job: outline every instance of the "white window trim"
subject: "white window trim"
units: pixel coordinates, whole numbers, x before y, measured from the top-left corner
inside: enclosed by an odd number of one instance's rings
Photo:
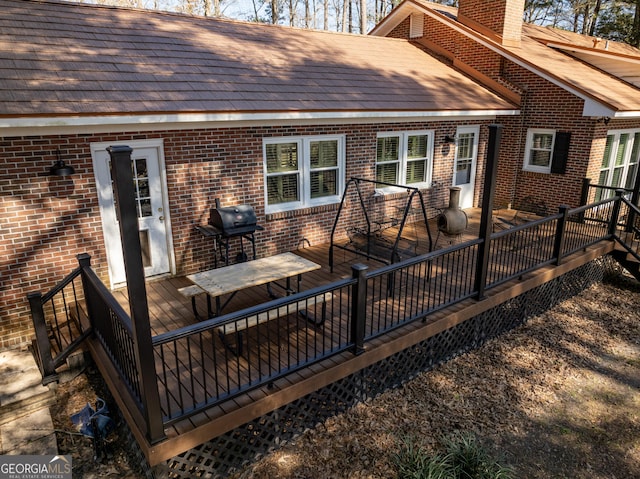
[[[340,202],[344,191],[346,172],[346,146],[345,135],[318,135],[315,136],[271,137],[263,139],[263,178],[265,209],[265,214],[270,214],[289,211],[304,208],[321,206]],[[268,205],[267,170],[267,144],[297,143],[299,153],[299,167],[298,171],[300,195],[300,201],[284,203],[273,205]],[[338,157],[337,194],[314,199],[311,198],[310,179],[311,168],[310,159],[310,143],[316,141],[326,141],[335,139],[338,143]]]
[[[637,128],[633,129],[625,129],[609,130],[606,135],[614,137],[609,159],[609,166],[606,168],[599,167],[599,173],[605,170],[608,172],[607,177],[608,177],[607,186],[611,186],[614,174],[614,170],[616,169],[615,161],[620,143],[621,136],[627,134],[629,135],[628,141],[630,146],[625,152],[625,156],[623,159],[623,164],[617,167],[622,168],[621,177],[623,184],[626,179],[631,162],[635,138],[636,134],[640,133],[640,129]],[[624,188],[624,185],[619,186]]]
[[[553,154],[555,146],[556,135],[557,131],[554,129],[542,129],[532,128],[527,130],[527,138],[523,166],[523,170],[525,171],[550,174],[553,160]],[[533,165],[529,165],[530,152],[532,148],[533,138],[535,134],[551,134],[553,137],[550,150],[549,165],[545,167]]]
[[[429,188],[431,184],[434,158],[434,130],[411,130],[405,131],[381,132],[377,134],[376,143],[378,138],[387,137],[400,137],[399,146],[399,170],[398,184],[414,188],[422,189]],[[406,184],[406,171],[408,158],[407,144],[408,146],[408,136],[424,135],[428,137],[427,158],[426,181],[418,183]],[[383,194],[390,194],[405,191],[403,188],[384,186],[376,187],[376,192]],[[375,158],[375,165],[377,168],[377,158]]]

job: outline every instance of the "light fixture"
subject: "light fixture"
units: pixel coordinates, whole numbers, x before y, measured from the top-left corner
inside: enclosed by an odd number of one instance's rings
[[[64,163],[60,156],[60,151],[58,148],[56,152],[57,154],[57,159],[54,163],[49,169],[50,175],[59,176],[67,176],[71,175],[75,173],[75,171],[73,167]]]
[[[452,144],[456,142],[456,138],[455,135],[446,135],[444,139],[444,142],[450,144]]]

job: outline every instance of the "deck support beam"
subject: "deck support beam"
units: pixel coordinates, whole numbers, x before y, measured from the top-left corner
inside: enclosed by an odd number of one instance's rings
[[[482,204],[481,218],[479,232],[479,238],[483,240],[478,246],[478,255],[476,265],[475,288],[478,300],[484,299],[488,266],[489,262],[491,233],[492,233],[492,216],[497,173],[499,152],[502,133],[502,125],[493,124],[489,126],[489,137],[488,141]]]
[[[126,146],[110,146],[107,150],[111,158],[115,200],[119,221],[125,271],[132,323],[134,347],[140,384],[140,391],[144,418],[146,423],[147,437],[150,443],[154,444],[165,439],[162,414],[154,360],[154,354],[146,290],[144,270],[139,234],[139,228],[131,160],[132,147]]]

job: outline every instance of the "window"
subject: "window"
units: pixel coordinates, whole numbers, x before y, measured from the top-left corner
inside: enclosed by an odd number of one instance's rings
[[[555,130],[528,130],[527,143],[525,155],[524,170],[543,173],[550,173],[555,137]]]
[[[299,208],[332,203],[340,201],[344,180],[344,136],[312,137],[272,138],[264,140],[264,157],[266,208],[266,214]]]
[[[427,187],[431,172],[431,163],[433,143],[433,132],[404,132],[402,133],[383,133],[378,135],[377,141],[376,164],[376,180],[385,183]]]
[[[637,170],[640,159],[640,131],[613,131],[608,134],[598,180],[598,185],[614,188],[623,188],[632,189],[634,185]],[[614,194],[614,189],[610,190],[598,190],[596,201]]]
[[[524,163],[523,170],[542,173],[565,174],[569,157],[570,144],[571,140],[571,132],[557,132],[556,130],[542,129],[532,129],[528,131]]]

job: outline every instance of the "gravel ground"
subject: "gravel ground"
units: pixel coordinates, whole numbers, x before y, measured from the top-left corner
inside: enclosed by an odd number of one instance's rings
[[[401,388],[386,393],[324,423],[235,475],[235,479],[257,479],[392,478],[397,476],[391,458],[403,439],[410,437],[429,450],[439,450],[443,438],[457,432],[472,432],[505,463],[513,467],[518,478],[553,478],[626,479],[640,476],[640,283],[622,276],[593,287],[477,350],[459,357],[411,381]],[[94,461],[90,439],[73,435],[69,416],[100,394],[104,387],[92,372],[58,388],[59,401],[53,412],[61,454],[73,454],[74,477],[138,477],[119,431],[111,435],[108,446],[110,457],[101,464]]]

